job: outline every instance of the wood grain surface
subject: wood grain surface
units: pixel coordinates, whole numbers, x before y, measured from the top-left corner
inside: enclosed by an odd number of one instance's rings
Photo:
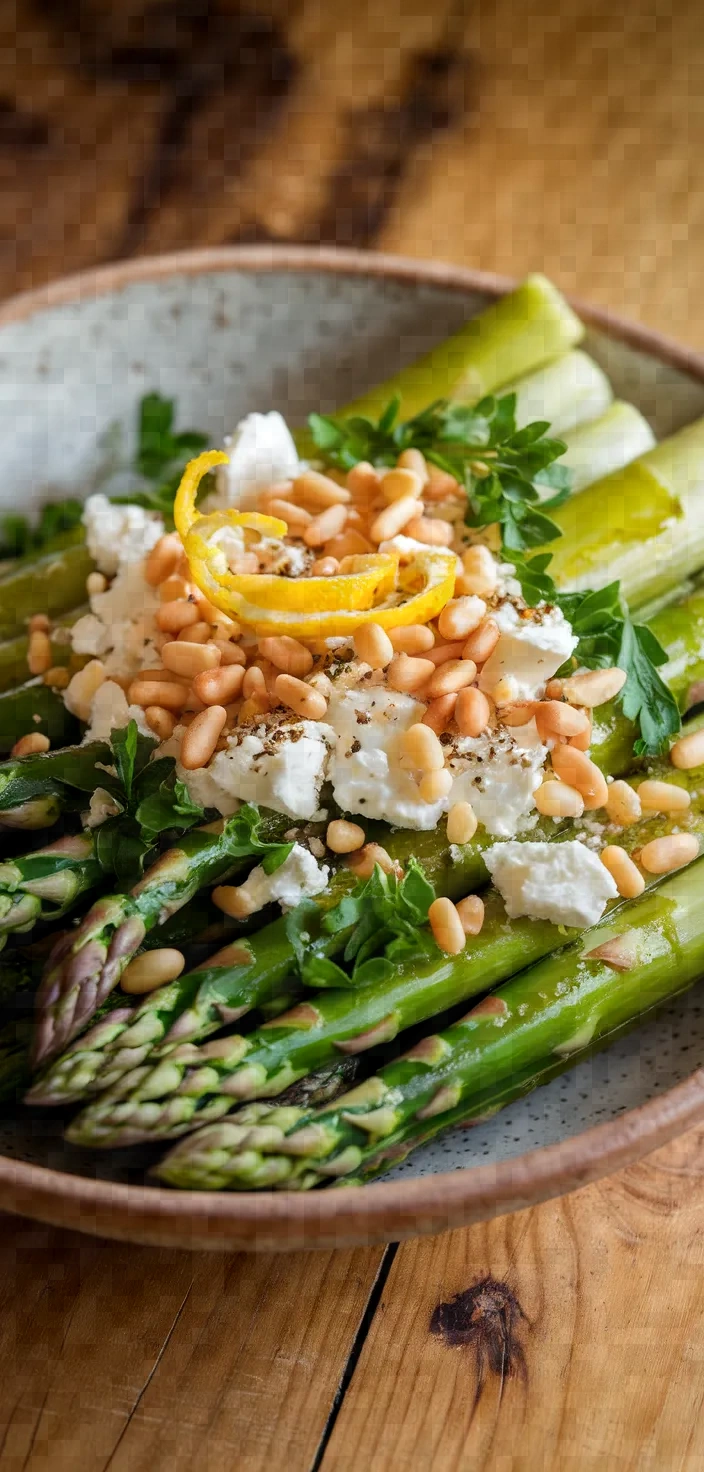
[[[187,245],[271,239],[362,245],[516,274],[542,268],[564,288],[702,346],[704,307],[699,277],[704,216],[704,40],[700,7],[685,0],[632,0],[622,8],[602,0],[433,0],[263,0],[247,6],[219,0],[0,0],[0,295],[106,260]],[[0,1472],[160,1472],[174,1469],[362,1472],[550,1472],[558,1467],[590,1472],[702,1472],[704,1464],[701,1279],[704,1133],[698,1131],[603,1184],[494,1223],[399,1248],[267,1259],[155,1251],[108,1244],[6,1218],[0,1222]]]

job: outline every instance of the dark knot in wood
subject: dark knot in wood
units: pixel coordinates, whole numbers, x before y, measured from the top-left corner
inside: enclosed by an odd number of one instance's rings
[[[430,1332],[451,1347],[472,1349],[476,1355],[478,1376],[477,1400],[481,1394],[486,1370],[504,1380],[515,1374],[526,1375],[525,1355],[519,1336],[521,1322],[527,1320],[518,1298],[507,1283],[487,1276],[455,1296],[452,1300],[438,1304],[430,1319]]]

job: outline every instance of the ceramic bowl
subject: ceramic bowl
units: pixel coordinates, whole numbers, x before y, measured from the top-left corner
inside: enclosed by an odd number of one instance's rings
[[[197,251],[108,267],[19,297],[0,308],[0,437],[3,447],[3,492],[9,504],[38,505],[44,498],[90,488],[114,451],[116,434],[128,435],[138,399],[150,388],[177,398],[179,423],[208,430],[216,442],[249,410],[276,407],[297,423],[312,409],[332,409],[430,348],[512,284],[504,280],[459,269],[344,251],[258,248]],[[442,1230],[512,1210],[573,1188],[635,1160],[704,1117],[704,1012],[696,988],[639,1030],[482,1125],[441,1136],[378,1183],[356,1190],[329,1190],[302,1195],[177,1193],[146,1184],[141,1152],[97,1156],[66,1147],[57,1117],[19,1109],[0,1123],[0,1203],[8,1210],[102,1235],[167,1246],[268,1250],[367,1243]],[[639,404],[661,437],[704,412],[704,360],[643,328],[576,304],[588,328],[587,348],[607,370],[618,395]]]

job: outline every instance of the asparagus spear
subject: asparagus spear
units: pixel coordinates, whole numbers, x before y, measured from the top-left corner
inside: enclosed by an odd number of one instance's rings
[[[653,1008],[691,986],[704,968],[704,927],[700,918],[704,861],[700,861],[618,911],[562,950],[528,968],[471,1010],[461,1022],[422,1042],[326,1109],[312,1113],[285,1108],[279,1114],[256,1105],[242,1111],[235,1120],[213,1125],[188,1137],[167,1155],[154,1172],[161,1180],[185,1189],[249,1189],[266,1186],[306,1189],[332,1177],[351,1183],[370,1179],[405,1157],[413,1148],[452,1124],[484,1118],[637,1022]]]
[[[29,556],[18,560],[0,579],[0,632],[5,638],[22,629],[31,615],[40,611],[53,617],[79,605],[85,599],[86,579],[94,565],[83,540],[82,528],[77,528],[57,540],[55,547],[39,557]]]
[[[61,747],[80,739],[80,723],[68,711],[60,694],[48,686],[40,679],[33,679],[25,684],[10,690],[0,693],[0,754],[9,752],[20,737],[30,732],[40,732],[48,737],[52,747]]]
[[[45,827],[39,820],[44,802],[49,819],[52,823],[64,809],[85,806],[87,795],[100,785],[101,775],[97,764],[108,765],[114,760],[108,743],[92,742],[82,746],[66,746],[54,751],[12,759],[0,763],[0,824],[16,827]],[[29,820],[34,815],[34,821],[23,822],[23,811]]]
[[[11,689],[27,679],[28,663],[29,636],[26,630],[0,641],[0,690],[5,691]],[[87,611],[85,605],[62,617],[61,626],[54,629],[50,635],[52,666],[59,667],[68,665],[72,655],[72,649],[68,632],[72,624]]]
[[[27,932],[41,919],[57,921],[72,908],[81,896],[97,886],[103,877],[103,870],[95,854],[92,833],[87,832],[59,839],[55,844],[0,864],[0,935],[15,931]]]
[[[580,424],[561,435],[568,448],[560,459],[560,464],[570,470],[573,495],[595,482],[619,470],[655,446],[655,438],[647,421],[636,407],[628,403],[616,401],[600,417],[587,424]],[[551,428],[556,433],[561,433],[551,423]],[[551,493],[546,487],[546,496]]]
[[[564,945],[564,927],[525,918],[507,924],[503,902],[491,889],[485,901],[485,922],[479,937],[455,958],[435,950],[398,966],[391,978],[366,987],[321,991],[247,1036],[230,1035],[199,1048],[189,1044],[177,1047],[153,1066],[139,1067],[81,1113],[68,1129],[71,1141],[84,1145],[111,1147],[187,1133],[200,1120],[222,1117],[239,1101],[276,1096],[300,1079],[341,1054],[355,1056],[505,980],[521,968]],[[649,818],[619,834],[619,842],[632,853],[645,843],[672,830],[673,818]],[[678,828],[704,837],[704,796],[697,791],[703,772],[677,780],[695,794],[692,807]]]

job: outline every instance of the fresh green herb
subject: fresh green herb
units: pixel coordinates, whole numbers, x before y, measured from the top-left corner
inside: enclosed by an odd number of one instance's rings
[[[400,880],[394,874],[386,875],[377,864],[369,881],[360,881],[355,890],[324,915],[313,901],[304,901],[288,915],[286,925],[287,935],[294,949],[299,973],[304,984],[316,988],[346,988],[373,985],[388,979],[400,963],[430,952],[436,946],[427,927],[428,910],[436,895],[419,864],[412,859],[405,874]],[[343,955],[344,961],[353,965],[350,973],[322,953],[329,937],[351,929]]]
[[[172,520],[173,502],[186,464],[191,457],[207,447],[209,441],[206,435],[194,430],[174,432],[175,402],[151,392],[143,398],[140,405],[137,448],[133,468],[146,484],[131,490],[129,494],[111,498],[119,504],[138,504],[149,510],[156,511],[168,522]]]
[[[95,853],[106,872],[114,873],[120,883],[127,885],[134,883],[162,833],[174,829],[183,832],[206,818],[204,809],[190,800],[184,785],[175,779],[175,761],[170,757],[151,760],[156,742],[140,734],[135,721],[131,720],[127,726],[111,732],[111,747],[115,772],[106,771],[101,783],[119,810],[118,814],[107,819],[95,829]]]
[[[82,503],[74,498],[67,498],[61,501],[46,505],[42,510],[38,521],[33,524],[27,517],[13,513],[3,516],[0,520],[0,559],[20,557],[40,552],[62,534],[71,531],[80,523],[83,509]]]
[[[394,465],[401,451],[414,446],[423,452],[427,460],[454,476],[467,492],[467,524],[476,527],[499,523],[504,547],[510,552],[544,544],[561,535],[559,529],[546,512],[564,502],[570,490],[569,471],[555,463],[567,448],[562,440],[548,438],[549,422],[539,420],[517,431],[515,394],[487,398],[472,407],[439,400],[406,422],[398,420],[400,398],[392,400],[377,422],[359,417],[343,419],[313,414],[308,420],[316,445],[325,459],[340,469],[348,470],[362,459],[377,465]],[[555,492],[550,498],[541,500],[546,485]]]

